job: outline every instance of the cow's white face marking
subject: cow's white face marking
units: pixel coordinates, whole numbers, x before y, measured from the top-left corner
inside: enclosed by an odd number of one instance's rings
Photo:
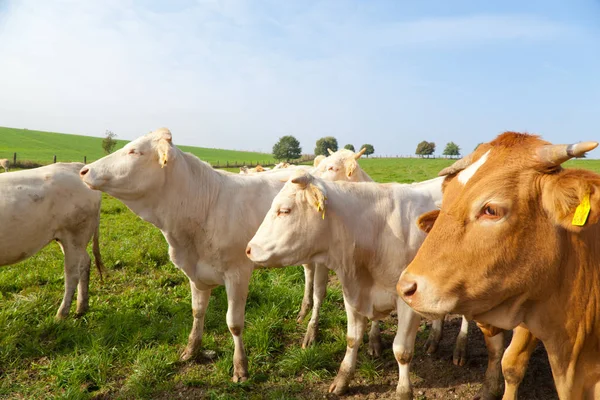
[[[474,175],[477,171],[486,161],[491,150],[488,150],[483,156],[464,170],[458,174],[458,178],[459,182],[465,185]]]

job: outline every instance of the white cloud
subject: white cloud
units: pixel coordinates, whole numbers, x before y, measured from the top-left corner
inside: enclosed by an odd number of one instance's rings
[[[306,151],[311,151],[315,140],[324,134],[336,134],[343,143],[369,141],[386,145],[394,140],[385,129],[394,132],[394,110],[427,104],[427,95],[420,91],[432,82],[422,77],[417,68],[409,63],[387,75],[374,73],[374,57],[390,51],[430,48],[464,48],[487,45],[495,41],[548,41],[569,33],[567,27],[534,17],[519,15],[498,16],[478,15],[454,18],[432,18],[385,24],[368,23],[355,15],[334,15],[339,9],[323,10],[321,3],[301,10],[297,4],[275,2],[277,10],[251,8],[246,1],[179,1],[172,3],[139,3],[135,1],[56,1],[14,0],[0,18],[0,76],[3,80],[0,101],[0,125],[98,135],[110,128],[124,138],[133,138],[159,126],[170,126],[178,143],[212,147],[268,150],[279,135],[297,134]]]

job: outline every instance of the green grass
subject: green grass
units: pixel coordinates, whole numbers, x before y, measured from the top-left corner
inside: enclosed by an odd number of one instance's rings
[[[186,276],[169,261],[166,242],[159,231],[133,214],[120,202],[105,195],[102,206],[101,249],[108,272],[102,285],[93,271],[90,288],[90,311],[84,317],[57,322],[53,319],[63,293],[63,259],[57,244],[51,244],[28,261],[0,269],[0,398],[130,399],[173,398],[179,392],[200,398],[219,399],[263,399],[322,398],[344,355],[346,321],[340,287],[331,284],[323,306],[318,343],[305,351],[299,346],[307,323],[298,326],[295,320],[303,293],[303,273],[300,266],[276,270],[258,270],[253,274],[247,306],[244,339],[249,359],[250,380],[243,384],[231,384],[233,344],[225,322],[227,300],[223,286],[214,290],[206,316],[203,348],[216,351],[217,359],[198,363],[180,363],[178,357],[186,343],[192,323],[190,292]],[[362,167],[378,181],[412,182],[434,177],[440,169],[450,164],[451,160],[367,159],[360,161]],[[360,379],[368,386],[375,380],[391,379],[394,386],[397,372],[390,346],[394,331],[393,320],[388,319],[383,325],[385,349],[382,359],[373,360],[366,355],[366,345],[361,350],[355,383]],[[570,162],[568,166],[581,166],[600,171],[600,160]],[[415,359],[423,358],[422,348],[417,346]],[[418,333],[422,343],[428,332]]]
[[[70,162],[74,161],[83,162],[85,155],[88,162],[99,159],[105,155],[101,146],[102,138],[86,136],[28,130],[4,127],[0,127],[0,158],[12,159],[15,151],[18,159],[38,162],[44,164],[51,163],[55,154],[57,157],[57,161]],[[183,151],[190,152],[202,159],[214,165],[218,162],[222,165],[226,162],[251,163],[255,164],[257,161],[270,163],[274,161],[270,154],[251,152],[183,146],[178,145]],[[117,149],[122,147],[128,142],[124,140],[118,140]],[[174,142],[179,143],[175,134]]]

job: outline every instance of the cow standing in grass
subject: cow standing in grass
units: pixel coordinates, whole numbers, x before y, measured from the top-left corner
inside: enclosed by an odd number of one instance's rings
[[[4,168],[5,172],[9,172],[10,163],[8,159],[0,159],[0,167]]]
[[[206,309],[212,289],[224,284],[228,300],[226,320],[234,341],[233,382],[244,381],[248,376],[248,363],[242,340],[245,306],[251,274],[255,266],[245,255],[245,247],[267,213],[270,203],[283,185],[282,178],[290,175],[291,171],[281,170],[248,176],[221,173],[191,154],[183,152],[173,145],[170,130],[163,128],[129,143],[123,148],[81,169],[81,178],[91,188],[101,190],[120,200],[139,216],[159,228],[168,242],[170,259],[189,277],[192,296],[193,325],[187,345],[181,356],[182,361],[194,358],[200,354]]]
[[[298,323],[303,320],[312,306],[312,313],[303,342],[303,348],[313,343],[318,331],[320,308],[325,296],[328,279],[328,268],[322,264],[308,264],[304,266],[305,280],[305,290],[301,308],[298,318]],[[326,180],[333,181],[358,182],[373,182],[372,178],[360,167],[357,161],[367,150],[363,148],[358,153],[345,149],[334,152],[328,148],[330,156],[320,160],[312,174]],[[463,366],[466,360],[469,321],[463,317],[459,334],[457,338],[453,359],[454,364]],[[431,332],[426,342],[426,351],[431,354],[436,351],[442,336],[443,324],[443,319],[433,320]],[[369,354],[376,356],[381,354],[381,342],[379,325],[378,321],[373,321],[369,333]]]
[[[93,250],[96,266],[101,274],[102,265],[98,242],[101,194],[86,187],[79,179],[79,171],[84,165],[80,163],[59,163],[39,168],[0,175],[0,266],[17,263],[30,257],[54,240],[58,242],[64,255],[65,293],[56,318],[64,318],[68,315],[75,290],[78,290],[76,314],[83,314],[88,308],[88,295],[90,260],[86,247],[93,236]]]
[[[396,309],[398,316],[398,329],[394,340],[393,349],[399,367],[398,394],[401,399],[412,399],[409,369],[420,319],[396,294],[395,285],[403,268],[412,260],[426,235],[414,224],[420,214],[436,209],[442,194],[441,186],[443,179],[439,178],[410,185],[393,184],[330,182],[305,173],[289,180],[274,199],[270,209],[246,250],[248,257],[257,264],[272,267],[279,267],[301,263],[322,263],[335,271],[342,286],[348,322],[346,354],[336,377],[329,390],[337,394],[345,393],[355,371],[358,351],[368,319],[381,319]]]
[[[434,317],[450,312],[461,312],[479,321],[519,333],[518,340],[513,339],[507,352],[524,356],[521,360],[526,363],[536,337],[540,339],[546,348],[558,394],[561,399],[600,399],[600,233],[600,175],[587,170],[563,169],[561,164],[571,158],[581,156],[597,146],[596,141],[566,145],[552,145],[536,136],[511,132],[506,132],[491,142],[479,146],[476,151],[440,173],[445,176],[442,210],[421,217],[436,220],[420,251],[398,281],[397,291],[408,304],[422,314]],[[526,365],[508,369],[504,362],[515,359],[504,356],[502,363],[508,390],[515,371],[519,378]],[[515,398],[514,390],[504,398]]]

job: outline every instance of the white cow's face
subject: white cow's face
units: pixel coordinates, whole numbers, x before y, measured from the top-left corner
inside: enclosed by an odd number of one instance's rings
[[[328,248],[328,230],[329,220],[326,216],[326,194],[321,182],[306,173],[299,176],[291,178],[274,199],[270,209],[255,235],[250,241],[246,250],[247,256],[255,263],[263,266],[276,267],[314,262],[325,262],[326,253]]]
[[[355,153],[349,150],[343,149],[336,152],[334,152],[319,163],[316,169],[316,175],[326,180],[333,181],[354,181],[354,173],[358,166],[357,159],[361,157],[364,152]]]
[[[146,196],[165,182],[165,167],[168,162],[172,162],[176,154],[171,142],[171,134],[168,129],[162,128],[151,133],[134,140],[121,149],[82,168],[80,175],[84,183],[93,189],[102,191],[122,200],[134,200]]]

